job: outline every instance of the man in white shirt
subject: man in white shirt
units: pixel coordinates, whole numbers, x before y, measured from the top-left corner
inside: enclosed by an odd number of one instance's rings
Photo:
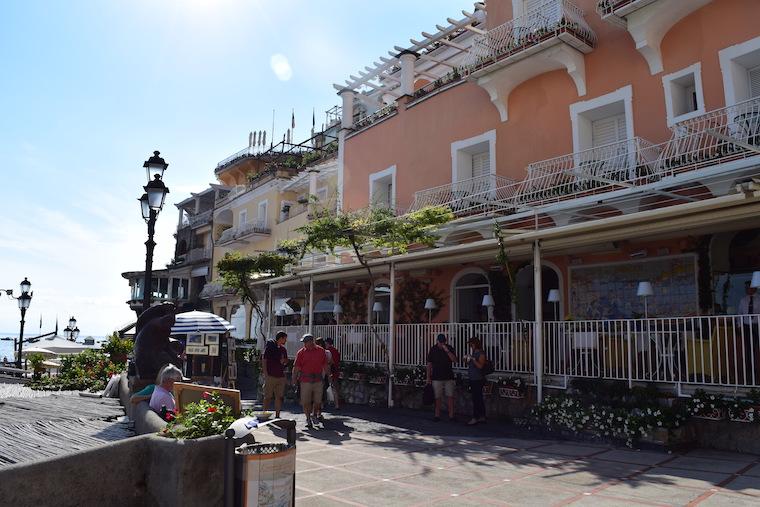
[[[760,295],[754,287],[753,288],[748,280],[745,284],[746,295],[740,300],[738,311],[740,315],[749,315],[746,317],[741,317],[741,327],[744,347],[743,352],[745,368],[745,377],[744,382],[747,384],[756,385],[760,380],[760,320],[756,315],[760,314]]]

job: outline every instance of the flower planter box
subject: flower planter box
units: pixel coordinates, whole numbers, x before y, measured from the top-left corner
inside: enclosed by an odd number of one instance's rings
[[[387,383],[387,377],[372,377],[368,380],[370,384],[383,385]]]
[[[493,384],[489,383],[483,385],[483,395],[491,395],[493,392]]]
[[[698,415],[694,415],[695,418],[703,419],[708,420],[713,420],[717,421],[725,419],[725,414],[724,410],[720,409],[716,409],[709,412],[705,412],[704,414]]]
[[[393,384],[396,386],[408,386],[412,385],[409,381],[405,380],[394,380]]]
[[[355,373],[351,375],[350,380],[359,381],[365,381],[366,379],[366,374],[356,373]]]
[[[517,389],[509,387],[499,387],[499,396],[502,398],[521,399],[525,397],[525,394],[521,392]]]
[[[749,407],[744,409],[733,415],[729,414],[729,420],[733,422],[746,423],[752,423],[756,421],[758,410],[760,407]]]

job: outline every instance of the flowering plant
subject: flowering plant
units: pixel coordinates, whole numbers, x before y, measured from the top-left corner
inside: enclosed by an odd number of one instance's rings
[[[172,417],[167,426],[163,431],[163,435],[181,439],[192,439],[215,435],[223,433],[235,419],[232,412],[232,408],[224,403],[218,393],[204,392],[200,401],[186,405],[183,410]]]
[[[727,403],[722,395],[718,394],[709,394],[703,390],[699,389],[694,392],[688,404],[688,413],[693,416],[702,417],[707,416],[716,417],[720,416],[727,407]]]

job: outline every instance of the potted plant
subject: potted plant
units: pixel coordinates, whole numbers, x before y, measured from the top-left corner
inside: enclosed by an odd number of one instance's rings
[[[728,403],[728,415],[730,420],[734,422],[751,423],[760,422],[760,391],[753,389],[746,398],[737,399]]]
[[[41,375],[45,371],[45,367],[43,365],[45,358],[43,354],[38,352],[36,352],[27,356],[27,360],[33,370],[33,379],[40,379]]]
[[[525,380],[519,377],[502,377],[498,379],[498,388],[499,396],[503,398],[521,399],[525,397],[526,389],[526,384]]]
[[[117,333],[113,333],[109,338],[107,342],[102,346],[101,350],[109,355],[112,362],[117,364],[126,363],[128,355],[133,351],[133,347],[134,345],[131,339],[127,338],[120,338]]]

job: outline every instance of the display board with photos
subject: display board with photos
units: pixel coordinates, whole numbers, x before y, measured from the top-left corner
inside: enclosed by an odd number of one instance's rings
[[[655,295],[647,297],[648,317],[661,317],[690,316],[698,314],[698,294],[696,256],[689,254],[668,257],[583,266],[571,266],[569,272],[570,314],[574,320],[619,319],[630,319],[644,314],[644,305],[643,298],[637,295],[638,284],[642,281],[649,281],[652,285]]]

